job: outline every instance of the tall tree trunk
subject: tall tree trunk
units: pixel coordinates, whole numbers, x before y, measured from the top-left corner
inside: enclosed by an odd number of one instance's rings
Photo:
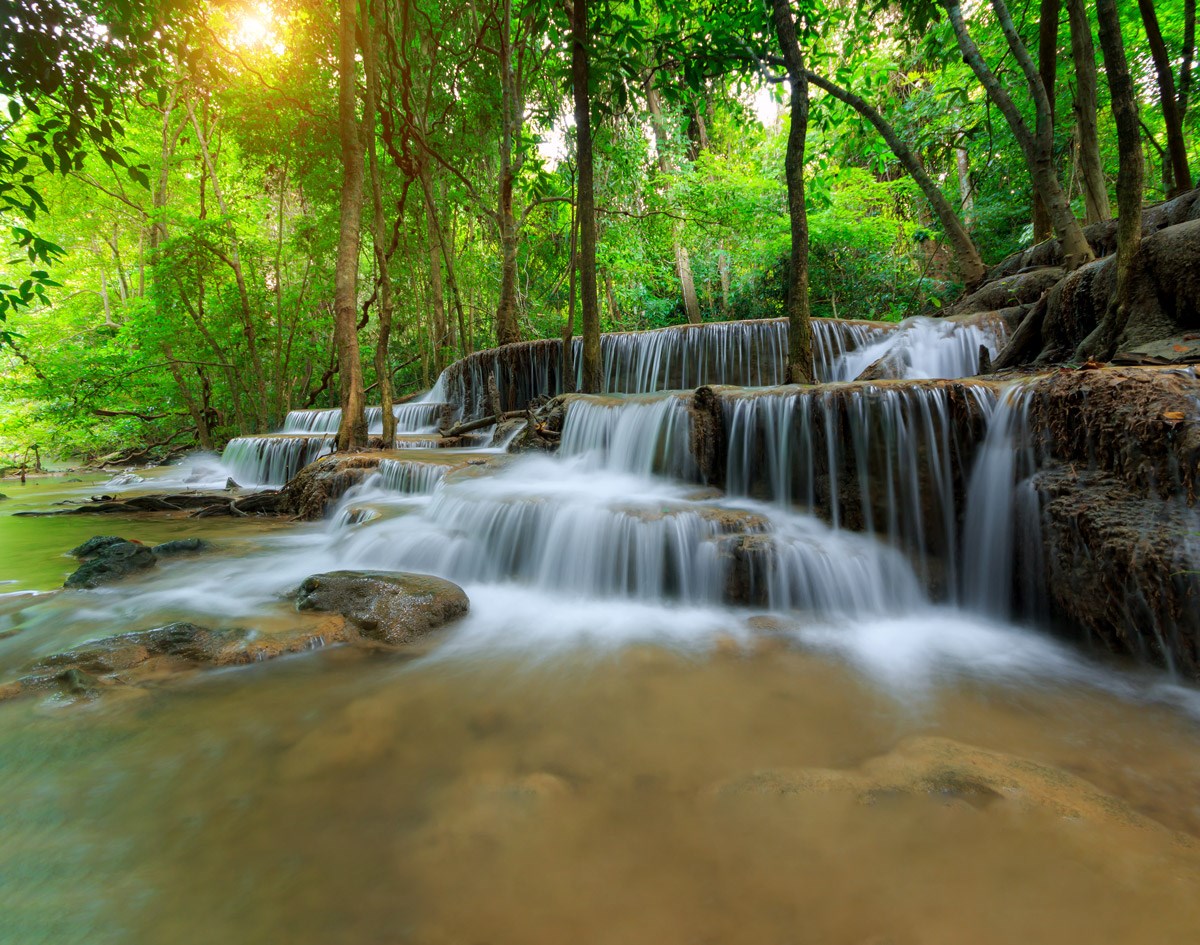
[[[372,212],[372,241],[378,277],[377,286],[379,301],[377,313],[378,334],[374,358],[374,365],[381,406],[382,438],[386,449],[395,443],[396,426],[393,407],[394,401],[389,353],[393,316],[392,284],[389,269],[389,257],[383,206],[381,171],[377,151],[376,123],[380,100],[380,79],[368,7],[364,8],[362,38],[366,96],[363,129],[369,141],[367,149],[371,186]],[[398,215],[403,215],[403,197]]]
[[[572,10],[572,79],[577,141],[577,159],[578,171],[577,200],[580,235],[579,272],[583,329],[583,354],[582,391],[589,393],[600,393],[603,384],[600,338],[600,322],[597,289],[596,243],[596,219],[595,215],[593,149],[590,117],[589,58],[590,38],[588,28],[587,0],[574,0]]]
[[[448,326],[445,310],[445,297],[441,264],[442,259],[440,226],[437,216],[436,206],[428,164],[424,162],[421,166],[420,175],[427,226],[431,301],[432,305],[434,352],[434,371],[439,374],[444,367],[444,350],[448,342]]]
[[[991,0],[1011,51],[1021,68],[1035,105],[1036,121],[1035,131],[1030,131],[1019,109],[994,72],[988,66],[966,27],[960,0],[940,0],[950,20],[964,59],[976,74],[991,99],[1004,116],[1024,154],[1030,175],[1050,214],[1061,247],[1064,265],[1070,270],[1092,260],[1094,255],[1062,189],[1053,160],[1053,131],[1048,98],[1040,77],[1025,46],[1018,35],[1004,0]]]
[[[959,214],[964,228],[969,234],[974,224],[974,189],[970,174],[970,162],[969,151],[965,145],[960,145],[955,147],[956,167],[958,180],[959,198]]]
[[[562,330],[561,366],[562,384],[562,393],[574,392],[576,388],[576,375],[573,346],[578,266],[578,256],[577,249],[579,221],[576,205],[573,201],[571,208],[571,218],[568,271],[568,315]]]
[[[1178,112],[1181,123],[1186,115],[1194,72],[1196,17],[1196,0],[1184,0],[1184,34],[1180,56],[1181,64],[1177,95]]]
[[[719,245],[717,263],[721,291],[720,302],[722,317],[727,317],[730,305],[731,271],[730,258],[723,239]]]
[[[796,33],[796,27],[789,0],[772,0],[772,17],[775,31],[786,66],[790,87],[790,126],[785,159],[785,168],[791,236],[790,267],[786,306],[789,328],[789,339],[785,383],[813,383],[813,362],[808,273],[809,235],[805,203],[804,168],[807,127],[809,112],[808,76]]]
[[[1040,4],[1038,60],[1038,71],[1048,99],[1051,127],[1053,131],[1055,107],[1055,89],[1057,73],[1057,48],[1060,18],[1060,0],[1041,0]],[[1044,202],[1035,188],[1033,195],[1033,238],[1036,244],[1054,236],[1053,223]]]
[[[1085,0],[1066,0],[1072,43],[1072,57],[1077,79],[1074,106],[1076,125],[1078,132],[1078,159],[1085,204],[1085,221],[1089,224],[1109,219],[1111,215],[1107,187],[1100,155],[1097,121],[1097,75],[1094,46]]]
[[[522,119],[523,103],[516,87],[515,70],[512,60],[510,3],[501,3],[499,34],[497,38],[501,93],[501,130],[499,156],[497,220],[501,253],[501,272],[500,293],[496,313],[496,328],[497,344],[502,345],[520,341],[517,305],[517,261],[519,242],[519,231],[513,208],[514,189],[518,157],[513,152]]]
[[[656,71],[646,85],[646,97],[656,141],[659,169],[664,178],[673,170],[673,164],[670,157],[670,142],[660,94],[654,84],[658,73]],[[688,252],[681,239],[680,227],[676,223],[673,228],[673,238],[677,277],[679,278],[685,310],[689,323],[697,324],[701,322],[701,315]]]
[[[920,188],[932,207],[953,248],[960,271],[969,290],[981,284],[986,274],[986,268],[970,235],[939,187],[929,176],[920,158],[900,139],[892,125],[885,120],[880,112],[860,97],[811,71],[805,73],[811,82],[852,107],[870,121]]]
[[[1079,346],[1076,356],[1107,359],[1115,353],[1129,319],[1132,277],[1141,245],[1141,206],[1144,183],[1144,172],[1136,91],[1129,70],[1115,0],[1097,0],[1096,4],[1100,39],[1110,91],[1111,107],[1118,133],[1119,169],[1116,189],[1118,214],[1117,223],[1116,288],[1105,314],[1095,329]]]
[[[339,71],[338,126],[343,176],[340,194],[339,236],[335,268],[334,335],[339,375],[341,416],[336,443],[338,450],[360,449],[367,445],[364,386],[357,325],[357,289],[362,201],[364,184],[363,145],[356,115],[355,73],[356,69],[356,0],[339,0]]]
[[[1192,182],[1186,147],[1184,140],[1172,67],[1152,0],[1137,0],[1155,68],[1167,140],[1167,150],[1171,164],[1174,186],[1167,196],[1174,196],[1192,188]]]

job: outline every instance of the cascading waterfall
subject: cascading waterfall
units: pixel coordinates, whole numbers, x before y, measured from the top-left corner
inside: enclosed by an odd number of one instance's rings
[[[431,495],[453,466],[433,463],[385,459],[380,462],[377,483],[381,489],[403,495]]]
[[[775,386],[784,383],[788,328],[784,319],[678,326],[648,331],[601,335],[603,392],[635,394],[718,384],[749,387]],[[1004,341],[1004,325],[998,320],[981,324],[917,317],[895,324],[813,318],[814,371],[819,382],[855,379],[862,371],[880,361],[891,378],[953,378],[978,373],[980,347],[995,355]],[[475,353],[447,368],[434,387],[438,397],[458,406],[463,416],[482,417],[487,413],[487,378],[491,374],[504,409],[521,409],[534,398],[562,393],[561,341],[543,340]],[[582,340],[573,339],[577,390],[582,378]]]
[[[442,403],[421,401],[393,405],[397,433],[430,433],[435,431]],[[336,433],[341,420],[341,408],[308,410],[293,410],[288,413],[282,433]],[[378,406],[364,408],[369,435],[379,435],[383,433],[382,408]]]
[[[591,456],[599,467],[645,475],[656,473],[686,480],[695,479],[696,471],[689,447],[690,419],[685,395],[675,394],[622,399],[591,396],[574,399],[567,407],[560,449],[562,456]]]
[[[760,496],[781,505],[797,505],[818,514],[823,512],[835,528],[846,528],[874,535],[909,555],[926,581],[935,581],[934,564],[942,561],[947,571],[936,582],[951,592],[957,585],[955,553],[959,514],[956,487],[964,481],[973,444],[960,433],[990,413],[994,395],[989,387],[967,383],[926,386],[867,384],[819,389],[786,388],[759,392],[725,392],[722,399],[727,444],[726,487],[731,494]]]
[[[233,479],[243,486],[282,486],[308,464],[333,451],[336,437],[329,435],[275,434],[275,435],[238,437],[229,441],[222,456],[222,462]]]
[[[1000,617],[1011,617],[1014,588],[1018,591],[1026,611],[1039,612],[1044,569],[1041,554],[1040,500],[1033,480],[1039,466],[1038,450],[1028,422],[1031,392],[1018,386],[1005,390],[991,411],[985,437],[977,452],[968,490],[962,545],[961,599],[966,606]],[[1015,586],[1014,568],[1019,569]]]

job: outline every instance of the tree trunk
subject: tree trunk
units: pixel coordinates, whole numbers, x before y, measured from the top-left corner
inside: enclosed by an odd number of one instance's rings
[[[562,331],[561,368],[562,379],[561,383],[562,393],[574,392],[576,388],[576,376],[573,345],[576,302],[576,292],[578,268],[578,256],[577,249],[579,222],[576,205],[572,202],[568,269],[568,315]]]
[[[968,150],[965,146],[961,145],[955,148],[959,195],[959,214],[964,228],[969,234],[974,224],[974,193],[973,186],[970,176],[970,159]]]
[[[440,226],[436,213],[436,206],[428,164],[424,162],[421,166],[419,178],[422,189],[427,227],[430,289],[432,307],[433,329],[434,373],[440,373],[444,367],[444,349],[447,345],[449,332],[445,309],[445,297],[441,265],[441,241]]]
[[[1100,155],[1097,122],[1097,75],[1094,46],[1085,0],[1066,0],[1072,41],[1072,57],[1077,79],[1074,108],[1078,137],[1078,159],[1085,204],[1085,221],[1089,224],[1106,220],[1111,217],[1107,186]]]
[[[1184,36],[1181,49],[1181,64],[1177,95],[1178,112],[1181,123],[1186,115],[1189,101],[1194,67],[1196,19],[1196,0],[1184,0]]]
[[[1052,133],[1055,109],[1055,89],[1057,73],[1057,48],[1060,18],[1060,0],[1040,0],[1038,72],[1048,100]],[[1054,236],[1053,224],[1044,202],[1035,188],[1033,195],[1033,239],[1036,244]]]
[[[731,268],[729,254],[725,247],[723,238],[719,245],[717,260],[717,265],[721,290],[721,316],[727,316],[730,305],[731,277]]]
[[[689,323],[698,324],[702,320],[689,255],[681,240],[680,226],[676,223],[673,229],[673,236],[676,274],[680,281],[681,294]],[[670,142],[660,95],[654,84],[653,76],[646,84],[646,97],[657,148],[659,169],[664,178],[674,169],[669,152]]]
[[[377,288],[379,299],[377,319],[378,329],[374,365],[381,407],[382,437],[385,448],[395,443],[396,423],[392,408],[394,400],[389,353],[393,316],[393,302],[383,205],[381,172],[377,152],[376,123],[380,100],[380,82],[370,18],[364,9],[362,37],[366,98],[364,110],[364,134],[370,137],[367,148],[371,187],[372,209],[372,241],[378,277]],[[399,213],[402,217],[404,201],[402,197]]]
[[[340,194],[339,235],[335,267],[334,334],[339,373],[341,417],[336,442],[338,450],[360,449],[368,442],[364,407],[365,395],[357,325],[357,288],[362,200],[364,183],[363,145],[356,115],[355,73],[356,69],[356,0],[340,0],[338,127],[343,175]]]
[[[789,0],[772,0],[772,17],[775,31],[787,69],[790,87],[790,126],[785,159],[785,168],[791,236],[790,267],[786,306],[789,328],[788,354],[785,375],[785,383],[813,383],[813,362],[809,294],[808,254],[809,236],[805,202],[804,177],[805,146],[809,111],[808,79]]]
[[[952,247],[963,278],[969,290],[981,284],[986,274],[986,268],[970,235],[939,187],[929,176],[920,158],[900,139],[892,125],[885,120],[877,110],[860,97],[811,71],[805,73],[811,82],[852,107],[870,121],[920,188],[932,207]]]
[[[1092,260],[1094,255],[1062,189],[1053,161],[1053,130],[1046,91],[1027,51],[1018,35],[1004,0],[991,0],[1009,46],[1022,69],[1034,102],[1037,119],[1035,132],[1030,131],[1014,101],[988,66],[965,25],[960,0],[941,0],[950,20],[964,59],[976,74],[991,99],[1004,116],[1024,154],[1030,175],[1050,214],[1061,247],[1064,265],[1070,270]]]
[[[600,324],[597,285],[593,150],[590,117],[589,70],[589,45],[587,0],[574,0],[572,11],[572,79],[577,140],[578,190],[577,200],[580,234],[579,270],[583,327],[583,356],[582,391],[589,393],[600,393],[603,384],[600,338]]]
[[[501,93],[501,130],[499,154],[497,218],[501,253],[501,272],[500,293],[496,313],[497,345],[521,341],[517,314],[517,261],[519,234],[513,208],[514,185],[517,171],[514,147],[522,118],[522,107],[515,86],[515,74],[512,61],[511,34],[511,17],[506,4],[501,13],[498,43],[498,53]]]
[[[1137,0],[1155,68],[1167,140],[1167,150],[1171,164],[1174,186],[1167,196],[1172,197],[1192,188],[1192,183],[1186,147],[1183,135],[1173,72],[1169,55],[1166,48],[1152,0]]]
[[[1110,358],[1116,350],[1128,320],[1132,278],[1141,244],[1141,206],[1144,182],[1144,172],[1136,91],[1128,67],[1115,0],[1096,0],[1099,34],[1110,91],[1111,106],[1118,134],[1119,170],[1116,189],[1118,214],[1117,223],[1116,288],[1105,314],[1094,330],[1081,344],[1076,353],[1079,358]]]

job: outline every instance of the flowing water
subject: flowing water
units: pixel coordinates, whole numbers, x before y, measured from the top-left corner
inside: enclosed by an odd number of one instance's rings
[[[77,642],[181,619],[266,633],[316,618],[295,613],[294,590],[307,575],[337,568],[416,569],[460,582],[471,599],[471,614],[404,655],[338,646],[247,667],[149,680],[88,703],[41,695],[0,704],[0,943],[411,943],[415,945],[609,943],[1194,943],[1200,923],[1200,694],[1160,673],[1100,661],[1038,627],[1013,624],[993,592],[1008,549],[1021,541],[1021,487],[1033,462],[1020,441],[1021,399],[966,382],[718,392],[730,442],[723,492],[703,486],[689,449],[691,417],[681,393],[576,398],[568,407],[559,455],[506,456],[492,449],[397,452],[318,523],[99,517],[15,518],[6,513],[99,492],[147,490],[225,477],[211,462],[127,480],[29,485],[0,512],[0,576],[16,581],[0,599],[0,680]],[[72,563],[61,552],[100,531],[151,541],[197,533],[216,544],[212,554],[164,561],[150,574],[97,590],[52,592]]]

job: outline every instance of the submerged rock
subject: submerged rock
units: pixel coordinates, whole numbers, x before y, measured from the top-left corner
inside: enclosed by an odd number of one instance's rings
[[[399,572],[361,571],[337,571],[310,576],[300,586],[297,609],[342,614],[364,637],[391,644],[411,643],[448,622],[466,614],[469,608],[469,600],[461,588],[450,582],[434,576]]]
[[[156,556],[167,557],[205,552],[212,549],[212,544],[200,538],[192,537],[169,541],[153,546],[152,551]]]
[[[158,561],[149,547],[141,543],[111,536],[99,536],[74,549],[70,554],[83,560],[80,567],[65,580],[64,587],[92,589],[127,577],[155,566]]]

